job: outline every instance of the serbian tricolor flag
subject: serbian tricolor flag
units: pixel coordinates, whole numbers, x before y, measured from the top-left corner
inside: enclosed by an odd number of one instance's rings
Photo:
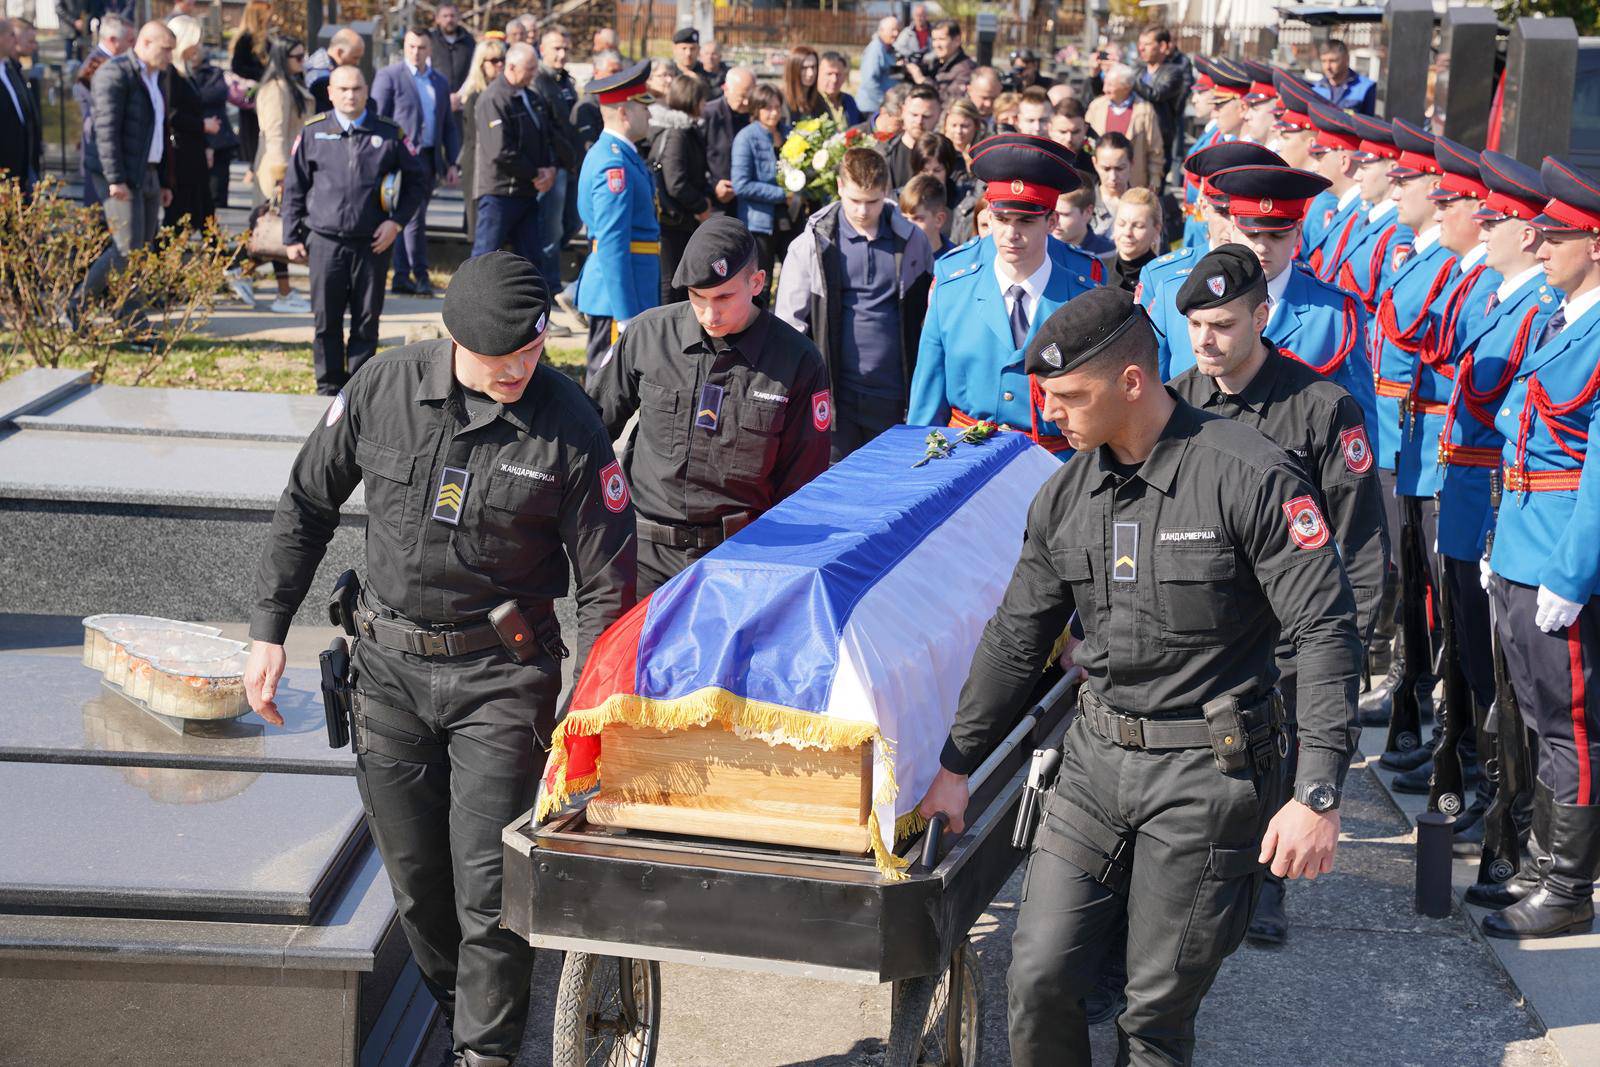
[[[929,450],[927,427],[895,427],[838,464],[667,583],[609,628],[594,645],[574,692],[571,711],[557,729],[537,813],[540,819],[604,776],[600,731],[614,722],[665,730],[715,724],[775,744],[826,748],[874,745],[871,838],[880,869],[893,876],[903,865],[879,828],[916,829],[915,805],[931,782],[979,637],[1002,597],[1019,554],[1030,501],[1060,462],[1021,434],[1005,433],[972,444],[946,429],[950,453],[916,466]]]

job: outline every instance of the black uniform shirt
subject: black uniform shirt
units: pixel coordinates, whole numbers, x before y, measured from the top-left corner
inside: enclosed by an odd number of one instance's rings
[[[635,603],[635,521],[610,443],[588,398],[570,378],[541,364],[518,402],[505,407],[485,397],[469,406],[453,372],[453,342],[441,339],[389,351],[361,366],[303,446],[277,508],[257,578],[258,605],[251,619],[251,638],[281,643],[338,523],[340,506],[360,483],[364,488],[368,519],[364,588],[395,612],[418,623],[455,624],[478,621],[491,609],[511,597],[527,606],[563,597],[568,589],[568,562],[577,578],[578,666],[595,637]],[[469,473],[458,526],[434,518],[445,467]]]
[[[1286,450],[1318,492],[1355,596],[1358,622],[1364,634],[1375,620],[1388,553],[1389,541],[1381,490],[1360,407],[1344,387],[1280,353],[1268,342],[1268,359],[1239,394],[1226,394],[1214,379],[1192,367],[1169,383],[1177,394],[1201,409],[1249,424]]]
[[[825,470],[829,463],[832,404],[826,369],[818,350],[806,337],[764,309],[740,336],[715,345],[702,331],[688,301],[647,310],[630,323],[591,387],[608,431],[615,439],[636,410],[639,414],[638,430],[624,462],[639,514],[662,524],[712,525],[741,512],[763,513]]]
[[[384,220],[406,226],[421,205],[424,193],[422,171],[399,126],[367,109],[346,132],[333,112],[318,115],[307,122],[293,151],[284,186],[282,213],[285,243],[304,243],[309,232],[337,238],[370,239]],[[392,212],[385,212],[379,202],[379,185],[384,176],[397,170],[402,174],[399,201]]]
[[[1126,715],[1199,714],[1200,706],[1219,696],[1261,694],[1275,681],[1274,651],[1281,629],[1297,647],[1301,780],[1343,782],[1353,738],[1356,686],[1361,657],[1352,594],[1327,529],[1315,509],[1314,490],[1280,449],[1250,427],[1200,412],[1181,400],[1151,453],[1131,476],[1119,476],[1109,448],[1077,453],[1052,476],[1032,502],[1020,558],[999,608],[983,633],[941,761],[949,770],[970,774],[1008,727],[1076,607],[1086,636],[1075,656],[1095,693]]]

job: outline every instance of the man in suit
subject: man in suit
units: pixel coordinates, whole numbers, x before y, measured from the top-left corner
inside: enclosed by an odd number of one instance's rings
[[[16,35],[11,20],[0,18],[0,175],[21,180],[24,196],[29,197],[42,172],[42,124],[37,104],[15,59]]]
[[[398,294],[435,295],[428,274],[425,213],[434,187],[441,177],[445,184],[454,185],[458,179],[457,162],[461,146],[459,128],[452,119],[449,81],[431,66],[432,40],[428,34],[412,29],[404,37],[404,59],[376,72],[370,98],[377,113],[400,125],[422,169],[423,204],[406,225],[402,236],[395,246],[391,290]]]
[[[735,213],[735,195],[732,183],[731,163],[733,139],[752,120],[747,111],[750,94],[756,83],[755,75],[749,68],[736,66],[729,71],[725,79],[723,95],[703,106],[701,121],[706,143],[707,170],[714,184],[714,196],[719,210],[731,215]]]
[[[124,267],[128,254],[152,241],[173,193],[165,186],[166,104],[163,82],[176,43],[174,35],[162,22],[150,21],[141,28],[131,52],[105,63],[96,73],[91,86],[94,122],[85,150],[85,168],[105,213],[113,242],[92,265],[67,310],[75,315],[85,297],[97,296],[106,289],[111,273]]]
[[[1051,220],[1058,196],[1080,185],[1066,149],[1045,138],[1007,133],[980,142],[973,151],[973,175],[988,183],[991,232],[971,247],[970,254],[957,250],[938,260],[910,390],[908,424],[964,427],[991,419],[1065,457],[1070,447],[1055,425],[1044,419],[1022,360],[1028,341],[1054,310],[1095,285],[1089,273],[1075,269],[1087,256],[1049,238]]]

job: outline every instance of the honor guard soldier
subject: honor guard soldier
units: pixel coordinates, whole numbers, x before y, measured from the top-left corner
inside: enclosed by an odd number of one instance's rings
[[[1184,175],[1185,221],[1183,235],[1183,248],[1200,247],[1202,254],[1209,245],[1207,238],[1207,225],[1201,204],[1201,186],[1198,175],[1191,176],[1189,160],[1199,153],[1218,145],[1238,142],[1246,112],[1242,100],[1249,87],[1249,81],[1235,72],[1220,70],[1209,60],[1197,56],[1195,62],[1197,70],[1208,85],[1212,118],[1207,127],[1207,133],[1196,141],[1183,164]]]
[[[336,394],[360,366],[376,352],[392,245],[424,201],[423,172],[398,125],[367,110],[367,84],[359,67],[343,66],[335,69],[327,82],[334,110],[318,115],[305,124],[291,154],[282,203],[283,236],[290,260],[309,263],[314,329],[313,348],[318,393]],[[349,341],[343,333],[346,309],[351,317]]]
[[[1171,381],[1174,394],[1199,409],[1247,423],[1287,451],[1316,491],[1355,596],[1357,622],[1363,634],[1370,631],[1378,610],[1388,558],[1388,531],[1363,412],[1346,389],[1279,351],[1263,333],[1269,318],[1268,280],[1254,252],[1240,244],[1228,244],[1203,257],[1179,289],[1175,303],[1186,318],[1198,365]],[[1282,943],[1287,933],[1283,879],[1267,874],[1247,935],[1255,942]],[[1293,644],[1280,642],[1276,659],[1292,737],[1296,705],[1296,664]],[[1295,748],[1291,740],[1288,760],[1292,774]]]
[[[1209,60],[1199,55],[1192,58],[1195,71],[1195,79],[1191,90],[1193,109],[1197,119],[1204,119],[1203,131],[1187,149],[1185,161],[1196,152],[1203,150],[1216,143],[1219,135],[1217,124],[1213,116],[1215,84],[1211,77]],[[1184,195],[1182,211],[1184,219],[1182,247],[1189,247],[1192,240],[1204,239],[1204,223],[1199,214],[1198,207],[1199,185],[1184,170]]]
[[[333,682],[350,702],[359,786],[371,831],[393,886],[410,949],[452,1029],[456,1065],[510,1065],[520,1049],[528,1007],[532,954],[526,942],[501,926],[502,828],[530,808],[555,719],[564,648],[553,608],[574,578],[579,666],[593,640],[634,604],[634,523],[625,482],[592,402],[565,375],[540,363],[550,311],[550,291],[533,265],[509,252],[494,252],[467,261],[456,271],[442,306],[448,339],[408,345],[370,361],[334,400],[295,461],[258,570],[245,686],[252,708],[272,725],[283,725],[273,699],[286,660],[282,643],[340,519],[340,506],[360,486],[368,511],[363,588],[348,573],[334,592],[338,619],[355,638],[353,675]]]
[[[638,513],[640,595],[651,592],[829,467],[833,405],[826,365],[813,342],[755,302],[768,283],[757,263],[754,238],[739,220],[715,214],[692,234],[672,283],[689,291],[689,300],[649,310],[619,339],[612,356],[589,387],[609,432],[616,438],[636,412],[639,424],[623,462]]]
[[[918,808],[926,817],[943,812],[956,833],[965,825],[969,775],[1004,735],[1076,611],[1085,635],[1074,656],[1088,675],[1034,839],[1008,974],[1010,1053],[1018,1067],[1090,1062],[1084,999],[1126,916],[1129,946],[1126,1009],[1118,1020],[1121,1062],[1188,1063],[1193,1058],[1195,1016],[1223,961],[1241,942],[1266,863],[1282,877],[1313,877],[1331,870],[1339,830],[1338,798],[1354,741],[1354,704],[1360,656],[1353,597],[1314,486],[1283,451],[1250,426],[1199,411],[1162,385],[1155,363],[1155,335],[1140,307],[1119,289],[1085,293],[1055,313],[1028,345],[1026,368],[1043,382],[1046,418],[1060,424],[1076,452],[1034,498],[1014,575],[976,650],[937,775]],[[1283,804],[1285,735],[1273,661],[1281,638],[1295,645],[1301,750],[1292,801]]]
[[[640,313],[660,303],[660,231],[656,213],[654,177],[635,145],[647,137],[650,98],[646,86],[651,61],[642,60],[621,72],[589,83],[586,91],[597,99],[605,127],[586,155],[579,174],[577,200],[579,212],[592,244],[576,283],[575,304],[588,319],[587,382],[592,382],[619,336]]]
[[[1251,82],[1244,98],[1246,114],[1243,136],[1248,140],[1264,145],[1274,140],[1274,129],[1279,103],[1278,93],[1274,83],[1274,68],[1261,62],[1243,58],[1233,61],[1250,76]]]
[[[1561,297],[1546,284],[1536,253],[1540,236],[1530,223],[1547,201],[1538,171],[1495,152],[1479,155],[1477,184],[1450,169],[1440,186],[1477,191],[1475,217],[1484,236],[1483,274],[1463,302],[1447,355],[1454,374],[1438,446],[1439,477],[1437,551],[1459,666],[1473,700],[1473,733],[1477,736],[1479,764],[1488,767],[1490,732],[1482,729],[1495,694],[1491,622],[1487,596],[1479,581],[1480,562],[1486,554],[1486,532],[1492,526],[1491,475],[1499,469],[1504,440],[1494,426],[1495,415],[1508,388]],[[1483,834],[1482,814],[1498,784],[1483,775],[1474,804],[1455,821],[1469,841]],[[1475,884],[1466,891],[1469,902],[1505,906],[1514,887],[1531,888],[1537,879],[1517,879],[1503,885]],[[1492,279],[1487,294],[1482,293],[1483,279]]]
[[[1022,367],[1025,342],[1054,310],[1096,284],[1085,254],[1051,238],[1048,222],[1060,195],[1080,185],[1068,151],[1048,139],[1017,134],[991,137],[974,148],[972,174],[986,183],[991,231],[968,252],[958,250],[938,260],[912,381],[907,419],[908,424],[966,427],[987,419],[1025,435],[1056,454],[1069,448],[1059,431],[1040,416],[1037,386]]]
[[[1387,122],[1348,112],[1348,117],[1362,137],[1355,156],[1358,165],[1357,179],[1367,211],[1358,234],[1352,237],[1335,264],[1325,259],[1320,273],[1325,277],[1329,269],[1335,270],[1337,284],[1358,296],[1368,315],[1375,315],[1386,277],[1398,268],[1410,251],[1414,235],[1411,229],[1398,222],[1391,167],[1401,154],[1395,144],[1393,127]]]
[[[1497,938],[1534,938],[1592,929],[1594,880],[1600,873],[1600,663],[1600,478],[1600,450],[1591,464],[1592,442],[1600,438],[1600,382],[1595,355],[1600,337],[1600,181],[1565,162],[1547,156],[1540,172],[1551,199],[1534,222],[1544,234],[1538,253],[1549,285],[1567,294],[1525,358],[1494,420],[1505,438],[1502,499],[1496,516],[1489,592],[1511,686],[1523,718],[1537,741],[1534,825],[1548,828],[1537,888],[1482,922],[1484,933]]]
[[[1159,364],[1164,377],[1170,379],[1193,365],[1193,360],[1181,338],[1186,336],[1187,325],[1183,316],[1177,312],[1174,295],[1197,261],[1211,248],[1228,242],[1230,230],[1225,198],[1218,195],[1208,182],[1212,175],[1232,167],[1251,164],[1283,166],[1283,159],[1268,148],[1246,141],[1229,141],[1191,154],[1182,165],[1186,184],[1192,181],[1199,192],[1196,211],[1205,231],[1201,240],[1156,258],[1142,268],[1134,297],[1145,309],[1157,331]],[[1169,336],[1179,339],[1177,365],[1173,363],[1174,351],[1168,340]]]
[[[1289,72],[1279,70],[1274,76],[1280,99],[1275,124],[1275,147],[1287,165],[1296,169],[1317,171],[1316,162],[1312,152],[1317,132],[1309,114],[1311,102],[1316,99],[1314,88]],[[1307,208],[1296,258],[1303,262],[1307,261],[1312,247],[1319,241],[1336,209],[1338,197],[1330,177],[1330,186],[1314,197]]]
[[[1345,253],[1366,223],[1369,205],[1363,199],[1362,187],[1358,180],[1360,134],[1347,113],[1314,100],[1308,113],[1315,129],[1315,137],[1310,150],[1314,170],[1330,181],[1326,194],[1335,198],[1332,214],[1321,219],[1309,218],[1302,245],[1302,257],[1323,281],[1334,281]]]

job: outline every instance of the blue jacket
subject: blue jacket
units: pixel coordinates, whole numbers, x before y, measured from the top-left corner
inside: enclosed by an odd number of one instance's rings
[[[876,112],[881,106],[884,95],[896,82],[892,72],[897,59],[892,49],[875,36],[863,50],[859,66],[859,88],[855,99],[864,115]]]
[[[1412,494],[1423,497],[1436,496],[1440,490],[1443,469],[1439,459],[1439,444],[1447,421],[1443,413],[1453,391],[1461,336],[1477,329],[1485,315],[1487,298],[1501,282],[1500,275],[1480,263],[1464,270],[1458,261],[1450,282],[1430,306],[1423,346],[1416,359],[1412,394],[1420,410],[1403,427],[1397,482],[1413,487]]]
[[[1395,213],[1392,209],[1375,223],[1366,223],[1358,236],[1352,237],[1333,281],[1342,288],[1358,296],[1368,315],[1375,314],[1383,291],[1386,276],[1391,275],[1405,263],[1415,237],[1410,228],[1399,224]],[[1319,273],[1324,276],[1328,273],[1325,269]]]
[[[629,320],[660,302],[659,226],[655,209],[655,187],[652,173],[635,147],[606,130],[587,152],[579,176],[577,205],[591,241],[591,252],[586,258],[577,282],[576,305],[586,315]],[[647,250],[635,250],[633,246],[640,241],[655,246]]]
[[[1308,206],[1304,218],[1298,258],[1308,262],[1313,250],[1319,246],[1327,231],[1327,227],[1338,210],[1339,196],[1325,189],[1315,197]]]
[[[1014,346],[1003,296],[994,272],[995,246],[991,236],[960,247],[935,261],[935,279],[921,336],[906,422],[911,425],[947,426],[953,407],[976,419],[994,419],[1021,430],[1032,429],[1036,416],[1031,400],[1030,379],[1023,366],[1024,350]],[[1030,323],[1029,338],[1058,307],[1098,284],[1090,270],[1091,257],[1052,238],[1047,244],[1052,269]],[[1056,426],[1038,417],[1039,436],[1059,436]]]
[[[1593,309],[1543,346],[1529,352],[1494,421],[1507,440],[1502,456],[1507,466],[1524,465],[1528,470],[1582,472],[1578,488],[1525,492],[1506,487],[1497,516],[1491,566],[1498,575],[1529,586],[1544,586],[1566,599],[1583,605],[1596,593],[1600,575],[1600,449],[1586,448],[1589,441],[1600,441],[1600,398],[1585,394],[1595,372],[1595,353],[1600,347],[1600,313]],[[1524,449],[1519,449],[1519,425],[1525,417],[1530,423]],[[1529,390],[1535,381],[1546,400],[1536,404]],[[1583,459],[1569,455],[1558,440]],[[1571,407],[1564,415],[1550,410]]]
[[[737,216],[753,233],[769,234],[774,233],[776,214],[786,201],[786,192],[777,182],[777,156],[768,129],[756,122],[751,122],[736,134],[733,142],[731,179],[736,196]]]
[[[372,107],[380,114],[396,123],[405,133],[412,147],[422,153],[424,126],[423,103],[408,66],[402,60],[376,71],[371,88]],[[450,166],[457,163],[461,147],[461,133],[450,106],[450,90],[448,81],[430,66],[426,76],[434,91],[434,120],[435,138],[431,156],[435,171],[440,174]]]
[[[1198,185],[1186,181],[1184,188],[1184,213],[1185,217],[1182,239],[1182,247],[1207,249],[1210,245],[1205,222],[1198,215]],[[1221,138],[1217,127],[1214,123],[1209,123],[1186,154],[1185,158],[1222,140],[1234,140],[1234,137]]]
[[[1375,446],[1380,467],[1396,472],[1396,493],[1405,496],[1424,496],[1423,481],[1417,442],[1431,438],[1435,443],[1442,428],[1442,414],[1430,414],[1414,405],[1416,398],[1411,395],[1428,329],[1430,305],[1458,275],[1456,256],[1441,244],[1435,243],[1424,251],[1408,256],[1392,276],[1385,277],[1373,323],[1372,340],[1378,392],[1378,425]],[[1404,449],[1411,459],[1402,465],[1399,457]]]
[[[1324,77],[1313,84],[1314,91],[1324,100],[1336,107],[1349,109],[1368,116],[1375,115],[1376,82],[1362,75],[1351,69],[1347,80],[1337,93]]]
[[[1336,282],[1340,266],[1347,253],[1359,239],[1367,224],[1367,204],[1358,195],[1319,227],[1320,235],[1315,246],[1305,243],[1306,261],[1323,280]]]
[[[1142,267],[1135,298],[1145,309],[1156,329],[1160,372],[1163,380],[1170,380],[1195,365],[1188,339],[1186,318],[1177,311],[1176,294],[1183,281],[1207,251],[1206,245],[1185,247],[1163,255]],[[1174,363],[1174,343],[1180,354]]]
[[[1441,464],[1437,538],[1439,553],[1469,563],[1483,557],[1487,530],[1493,520],[1490,503],[1490,473],[1499,466],[1505,439],[1495,425],[1496,414],[1514,377],[1561,299],[1538,271],[1490,314],[1480,314],[1472,326],[1456,331],[1452,356],[1455,374],[1444,433],[1440,440]],[[1479,288],[1469,299],[1482,305],[1488,298]],[[1446,461],[1448,451],[1474,449],[1478,454],[1459,452]],[[1491,270],[1484,275],[1500,278]]]

